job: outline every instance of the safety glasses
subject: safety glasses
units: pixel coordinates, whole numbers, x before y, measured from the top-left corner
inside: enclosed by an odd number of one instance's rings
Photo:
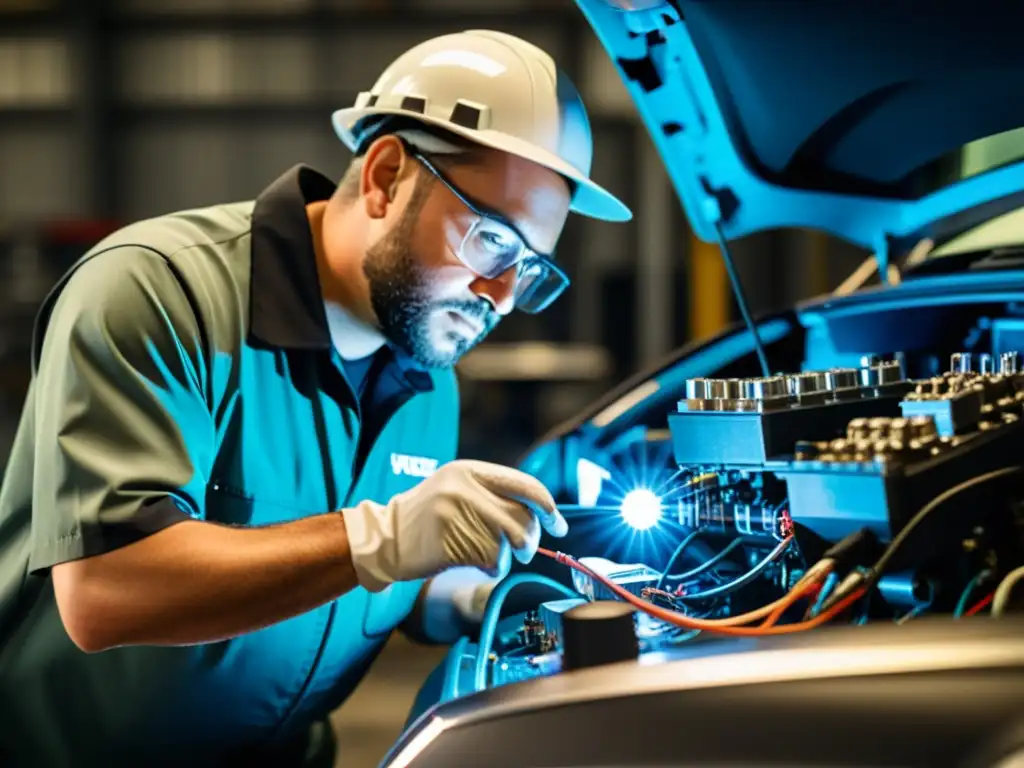
[[[453,184],[423,153],[406,144],[407,152],[449,190],[476,218],[465,234],[456,255],[467,268],[485,279],[494,279],[516,268],[515,307],[523,312],[534,314],[541,312],[553,303],[569,285],[569,278],[549,257],[530,247],[526,239],[512,223],[501,214],[473,201]]]

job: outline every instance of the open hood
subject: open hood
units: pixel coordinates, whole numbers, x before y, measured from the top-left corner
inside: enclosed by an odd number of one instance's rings
[[[1024,46],[1020,42],[1024,4],[996,0],[926,3],[896,0],[576,0],[619,71],[660,152],[697,236],[706,241],[731,240],[762,230],[791,227],[818,229],[874,251],[881,259],[921,237],[941,238],[1024,204]]]

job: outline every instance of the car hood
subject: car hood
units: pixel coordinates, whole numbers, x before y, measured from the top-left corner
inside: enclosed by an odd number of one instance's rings
[[[1024,75],[1024,47],[1019,44],[1023,4],[1001,2],[941,3],[942,8],[889,0],[665,0],[576,0],[619,72],[657,146],[697,236],[706,241],[731,240],[762,230],[793,227],[821,230],[871,250],[882,257],[923,237],[940,240],[1024,203],[1024,101],[1018,94]]]

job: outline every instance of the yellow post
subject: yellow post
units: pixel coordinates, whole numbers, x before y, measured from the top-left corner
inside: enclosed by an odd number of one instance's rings
[[[710,337],[724,329],[730,321],[730,291],[727,275],[718,246],[704,242],[691,233],[689,247],[689,300],[688,304],[690,340],[698,340]]]
[[[805,231],[804,236],[808,239],[807,250],[806,267],[809,271],[807,286],[811,297],[821,296],[829,291],[829,282],[827,258],[828,242],[827,238],[824,234],[814,231]]]

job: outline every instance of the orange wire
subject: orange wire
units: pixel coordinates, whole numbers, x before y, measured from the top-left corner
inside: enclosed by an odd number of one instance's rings
[[[702,620],[716,626],[742,626],[765,618],[781,606],[787,607],[791,604],[789,594],[773,602],[752,611],[726,618]],[[794,586],[792,591],[799,593],[804,586],[823,581],[832,569],[832,562],[827,560],[820,562],[808,570],[801,580]],[[566,554],[540,548],[538,553],[567,565],[566,559],[571,560],[578,565],[575,569],[585,573],[595,579],[607,584],[599,575],[593,573],[578,561]]]
[[[827,622],[844,611],[864,594],[865,590],[858,590],[828,610],[809,620],[783,626],[751,627],[735,626],[736,623],[744,624],[756,619],[769,616],[792,596],[788,595],[771,604],[751,613],[725,620],[697,619],[650,603],[634,595],[604,576],[595,572],[568,555],[541,548],[537,553],[553,559],[598,581],[622,599],[654,618],[684,629],[699,630],[734,636],[760,636],[790,634],[810,630]],[[804,577],[793,591],[802,594],[809,586]]]
[[[778,605],[760,626],[764,628],[774,626],[790,607],[803,598],[816,596],[821,588],[821,582],[813,582],[801,589],[795,588],[780,600]]]

